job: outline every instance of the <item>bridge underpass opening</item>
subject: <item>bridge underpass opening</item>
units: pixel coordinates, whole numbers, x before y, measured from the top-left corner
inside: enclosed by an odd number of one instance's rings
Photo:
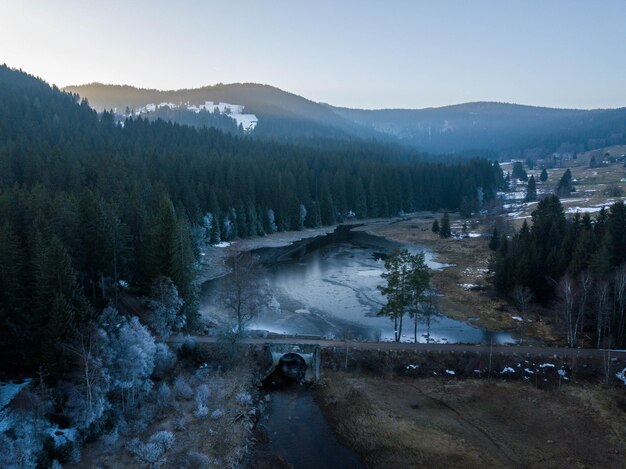
[[[278,366],[275,368],[278,370],[287,378],[291,379],[298,382],[302,381],[306,373],[307,365],[303,357],[296,353],[291,352],[283,355],[279,360]]]

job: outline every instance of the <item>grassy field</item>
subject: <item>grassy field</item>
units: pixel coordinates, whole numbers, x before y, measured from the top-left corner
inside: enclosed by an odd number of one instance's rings
[[[626,152],[626,146],[615,146],[583,153],[577,159],[565,162],[567,167],[548,169],[548,179],[545,183],[539,180],[541,168],[530,170],[526,169],[529,177],[534,174],[537,185],[538,195],[553,193],[563,173],[569,168],[572,173],[573,182],[576,189],[569,197],[560,199],[567,214],[571,216],[577,212],[584,213],[596,213],[604,206],[608,207],[614,202],[626,199],[622,197],[616,197],[610,192],[611,187],[619,187],[626,195],[626,169],[622,161],[593,168],[589,167],[591,157],[595,156],[597,161],[602,162],[604,153],[608,153],[614,157],[619,157]],[[537,203],[525,203],[521,200],[514,201],[509,200],[505,205],[510,217],[518,228],[525,219],[529,219]],[[523,198],[526,190],[526,183],[519,181],[512,188],[518,196]],[[501,167],[505,173],[512,171],[513,163],[502,163]]]
[[[579,467],[622,468],[626,466],[626,398],[622,389],[572,385],[553,391],[543,391],[519,382],[489,382],[485,380],[382,378],[337,372],[325,372],[325,378],[318,391],[319,400],[326,415],[340,438],[360,453],[368,467],[429,467],[433,468],[472,467]]]
[[[469,321],[487,330],[509,330],[515,332],[520,328],[520,323],[512,318],[518,314],[515,308],[493,295],[486,280],[489,259],[491,255],[488,244],[491,227],[491,222],[484,219],[463,220],[456,214],[450,214],[451,222],[456,231],[460,233],[462,222],[467,221],[469,232],[479,237],[442,239],[430,230],[435,217],[440,218],[442,214],[425,212],[419,213],[407,220],[392,224],[371,226],[366,228],[368,232],[401,242],[418,244],[435,253],[435,260],[449,266],[432,272],[431,285],[444,295],[439,298],[439,307],[446,315],[458,320]],[[551,327],[546,322],[534,321],[526,327],[525,338],[544,341],[554,340]]]

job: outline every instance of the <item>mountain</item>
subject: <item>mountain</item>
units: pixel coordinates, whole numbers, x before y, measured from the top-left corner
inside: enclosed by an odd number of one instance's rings
[[[396,138],[403,142],[429,152],[450,153],[483,150],[503,154],[509,153],[513,156],[520,156],[533,150],[539,153],[558,151],[563,144],[571,151],[583,151],[588,148],[623,142],[626,138],[626,108],[610,110],[592,110],[560,109],[491,102],[476,102],[443,107],[411,110],[401,109],[368,110],[328,107],[345,119],[353,123]]]
[[[127,107],[134,110],[151,109],[150,116],[194,125],[214,126],[226,131],[237,132],[237,125],[244,123],[238,130],[260,138],[285,139],[321,138],[342,139],[366,138],[398,143],[427,152],[442,154],[460,154],[539,158],[554,152],[579,152],[614,144],[626,143],[626,108],[589,110],[548,108],[496,102],[475,102],[435,108],[417,109],[392,109],[370,110],[344,108],[316,102],[271,86],[250,83],[238,84],[221,84],[194,89],[167,91],[140,89],[127,86],[93,84],[68,87],[64,90],[86,97],[95,110],[114,109],[119,113],[124,113]],[[219,103],[228,103],[239,112],[230,114],[230,118],[218,125],[215,117],[200,112],[198,107],[206,104],[209,111]],[[175,113],[171,106],[178,107]],[[241,115],[249,116],[246,121]]]
[[[375,132],[369,132],[339,116],[334,110],[294,94],[286,92],[271,86],[251,83],[221,84],[194,89],[187,89],[168,91],[135,88],[130,86],[108,85],[93,83],[86,85],[65,87],[64,91],[75,93],[88,100],[91,106],[99,111],[112,109],[119,114],[125,113],[128,107],[131,111],[162,103],[170,103],[177,106],[182,105],[193,110],[209,101],[215,104],[228,102],[232,107],[243,106],[243,112],[258,117],[253,133],[259,137],[282,138],[320,137],[331,138],[365,137]]]

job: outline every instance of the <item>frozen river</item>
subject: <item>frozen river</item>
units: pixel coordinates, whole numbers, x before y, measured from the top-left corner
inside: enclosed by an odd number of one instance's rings
[[[276,333],[312,335],[324,337],[375,340],[392,340],[394,335],[392,320],[377,315],[385,300],[377,288],[383,281],[381,275],[384,270],[384,256],[395,248],[403,246],[413,252],[421,250],[419,246],[398,244],[363,232],[339,228],[335,233],[298,243],[286,248],[264,248],[254,251],[267,266],[266,279],[272,292],[272,304],[249,327]],[[430,328],[430,340],[436,342],[501,343],[513,341],[509,333],[493,333],[476,328],[467,323],[441,316],[432,318]],[[217,279],[206,283],[203,289],[202,311],[209,316],[220,308],[212,302],[221,279]],[[413,341],[413,321],[406,316],[403,330],[403,341]],[[418,323],[418,340],[425,343],[428,331],[424,320]],[[436,269],[444,267],[433,261],[430,253],[426,251],[426,259],[431,268]]]

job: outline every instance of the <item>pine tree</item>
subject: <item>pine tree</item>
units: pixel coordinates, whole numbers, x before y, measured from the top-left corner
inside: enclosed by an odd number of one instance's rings
[[[526,199],[525,197],[526,202],[530,202],[538,200],[537,199],[537,194],[536,183],[533,175],[532,174],[528,181],[527,188]]]
[[[543,183],[547,181],[548,179],[548,174],[546,169],[544,168],[543,168],[540,175],[540,181]]]
[[[411,256],[407,249],[402,249],[391,252],[385,261],[385,267],[386,271],[381,275],[386,281],[386,285],[377,287],[387,298],[387,302],[377,315],[389,317],[394,323],[394,341],[399,342],[402,336],[403,320],[406,310],[411,304],[410,283],[410,268]]]
[[[573,190],[572,181],[572,175],[569,167],[564,173],[561,178],[556,189],[556,195],[560,197],[569,197]]]
[[[439,234],[440,238],[449,238],[451,235],[451,229],[448,212],[446,211],[443,215],[440,224]]]
[[[432,232],[438,234],[440,230],[439,223],[439,221],[435,219],[433,222],[432,227]]]

